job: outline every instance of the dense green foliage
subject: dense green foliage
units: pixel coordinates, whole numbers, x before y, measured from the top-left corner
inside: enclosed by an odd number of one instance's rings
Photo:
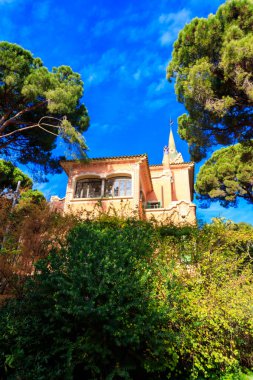
[[[24,207],[24,205],[29,205],[32,203],[38,204],[45,201],[46,200],[42,192],[38,190],[34,190],[30,189],[29,190],[22,192],[20,198],[19,203],[19,207]]]
[[[253,336],[252,289],[253,291],[252,276],[253,230],[251,226],[229,224],[218,220],[211,225],[206,225],[201,232],[196,230],[194,235],[180,240],[176,239],[176,254],[173,271],[170,275],[172,285],[174,286],[173,303],[175,322],[179,332],[179,349],[180,354],[179,369],[185,374],[182,379],[204,378],[209,379],[241,379],[239,367],[244,366],[252,369],[253,363],[252,340]]]
[[[53,172],[59,170],[58,159],[52,156],[52,151],[55,147],[57,135],[61,136],[72,148],[76,148],[84,154],[86,147],[82,134],[87,129],[89,121],[87,110],[80,100],[83,94],[83,83],[79,74],[73,72],[69,66],[61,66],[50,71],[45,67],[40,58],[34,58],[30,52],[15,44],[0,42],[0,59],[1,63],[0,72],[0,151],[1,157],[6,157],[24,164],[29,162],[37,166],[39,165],[47,172]]]
[[[246,147],[240,144],[236,144],[236,145],[221,149],[215,152],[205,163],[201,168],[198,174],[195,189],[204,199],[219,199],[222,205],[234,204],[237,198],[241,197],[253,203],[253,146]]]
[[[4,360],[8,366],[10,377],[14,367],[14,372],[27,379],[47,379],[50,372],[52,379],[111,378],[128,378],[132,372],[143,374],[155,367],[165,369],[167,361],[172,368],[175,360],[171,348],[173,341],[163,342],[164,333],[161,329],[162,317],[159,313],[159,300],[155,295],[155,288],[150,259],[153,250],[152,230],[141,224],[128,223],[122,228],[116,224],[109,225],[86,223],[74,229],[68,240],[68,247],[58,254],[52,253],[48,259],[38,265],[38,273],[27,289],[24,299],[14,303],[3,311],[2,324],[8,318],[11,326],[14,321],[12,312],[18,307],[19,318],[15,318],[16,324],[10,335],[5,332],[1,337],[0,347],[5,347],[0,360]],[[34,353],[39,360],[34,360]]]
[[[239,141],[250,140],[253,136],[253,113],[252,108],[253,100],[253,0],[229,0],[220,7],[215,15],[210,14],[208,18],[195,18],[182,29],[174,45],[173,56],[167,71],[168,79],[176,78],[175,90],[179,101],[183,103],[188,113],[180,116],[178,120],[180,136],[188,142],[192,158],[197,161],[204,157],[208,148],[212,145],[217,144],[227,145]]]
[[[20,190],[19,188],[20,197],[19,201],[21,206],[27,205],[31,203],[39,203],[46,200],[42,192],[37,190],[32,190],[33,182],[30,177],[25,174],[18,168],[14,166],[10,161],[0,160],[0,197],[5,195],[6,191],[10,191],[14,192],[16,190],[18,182],[20,181]]]
[[[253,227],[218,221],[199,230],[195,228],[173,228],[169,227],[155,228],[145,222],[102,220],[81,223],[72,230],[63,249],[52,251],[49,257],[39,262],[34,277],[27,281],[24,293],[18,298],[7,303],[0,311],[0,376],[5,379],[136,379],[228,379],[232,380],[247,379],[240,370],[253,367],[252,257],[253,253]]]
[[[7,188],[9,189],[16,190],[17,185],[19,180],[20,182],[21,180],[21,187],[24,189],[29,189],[32,187],[33,183],[31,179],[26,175],[18,168],[16,167],[10,162],[4,160],[0,160],[0,192]]]

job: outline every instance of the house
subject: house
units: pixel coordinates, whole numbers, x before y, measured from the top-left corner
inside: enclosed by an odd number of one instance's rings
[[[66,197],[62,200],[55,196],[50,199],[53,207],[63,209],[64,213],[73,212],[81,213],[86,217],[94,217],[100,212],[125,216],[136,216],[142,219],[155,220],[159,222],[177,224],[196,224],[196,207],[192,202],[193,196],[194,162],[184,162],[181,153],[177,152],[173,135],[171,129],[168,146],[164,147],[162,164],[156,165],[149,165],[147,154],[127,156],[96,158],[90,159],[89,161],[75,160],[62,161],[61,165],[68,176],[68,181],[66,193]]]

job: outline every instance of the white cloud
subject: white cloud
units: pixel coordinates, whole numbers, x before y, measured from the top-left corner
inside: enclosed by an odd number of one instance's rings
[[[107,50],[102,56],[98,57],[95,55],[90,58],[90,64],[86,64],[81,71],[82,76],[86,85],[89,86],[99,85],[102,83],[113,81],[117,81],[119,86],[122,85],[130,87],[135,87],[141,84],[148,79],[151,80],[154,75],[157,75],[157,71],[163,78],[165,75],[165,64],[162,57],[154,51],[148,51],[145,47],[136,51],[125,51],[119,47],[120,48]]]
[[[90,128],[94,131],[96,130],[96,134],[99,130],[99,133],[109,133],[117,129],[117,126],[113,124],[103,123],[96,122],[91,124]]]
[[[148,90],[147,93],[150,98],[160,97],[161,95],[166,94],[167,96],[168,90],[168,83],[166,79],[164,78],[163,78],[159,81],[157,81],[152,83],[148,86]]]
[[[102,17],[98,15],[97,22],[93,27],[91,31],[91,38],[95,41],[105,38],[113,38],[113,49],[109,49],[99,56],[95,52],[89,58],[85,57],[85,65],[81,71],[84,81],[87,86],[98,86],[101,84],[115,81],[118,86],[122,86],[130,88],[136,88],[144,83],[153,83],[153,78],[156,77],[164,78],[167,64],[170,54],[168,47],[175,40],[179,31],[190,16],[190,12],[186,8],[174,13],[162,13],[159,8],[151,8],[148,12],[136,13],[136,9],[129,9],[117,18],[111,18],[107,15]],[[161,92],[165,84],[165,79],[157,86],[153,91]]]
[[[163,47],[169,45],[176,40],[177,36],[179,32],[184,26],[184,25],[190,21],[191,17],[191,12],[187,9],[184,8],[178,12],[173,12],[166,14],[164,14],[160,15],[159,19],[159,23],[161,27],[160,43]]]
[[[183,8],[183,9],[177,12],[173,12],[166,14],[162,14],[159,18],[159,22],[162,24],[178,24],[180,23],[181,25],[187,23],[185,22],[189,21],[191,13],[188,9]]]
[[[168,83],[166,79],[165,78],[161,80],[156,86],[154,90],[156,91],[154,92],[160,92],[165,89],[167,83]],[[166,91],[167,93],[167,88]]]
[[[81,70],[82,76],[84,79],[85,83],[89,84],[95,84],[97,85],[103,82],[110,81],[114,77],[116,72],[119,72],[122,68],[126,59],[125,54],[121,52],[116,49],[110,49],[105,52],[99,59],[94,55],[92,58],[93,63],[87,65]]]
[[[150,110],[154,110],[155,111],[169,105],[169,100],[164,97],[165,98],[161,98],[148,100],[144,103],[145,107],[150,111]]]
[[[139,81],[141,77],[141,72],[142,71],[138,70],[133,74],[133,78],[137,81]]]
[[[174,38],[170,32],[166,32],[164,33],[163,33],[160,39],[161,45],[163,46],[168,45],[172,42]]]
[[[96,76],[97,78],[96,74],[90,74],[87,79],[87,82],[90,83],[96,81]]]

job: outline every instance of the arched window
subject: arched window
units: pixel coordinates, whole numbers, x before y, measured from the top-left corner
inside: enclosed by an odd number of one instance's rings
[[[132,182],[130,177],[125,177],[115,177],[107,179],[89,178],[81,179],[77,181],[74,196],[74,198],[90,198],[113,197],[123,197],[132,195]]]
[[[131,196],[132,194],[132,182],[130,177],[114,177],[106,180],[105,185],[105,196],[108,197],[118,197]]]
[[[100,179],[92,178],[88,178],[86,179],[78,180],[76,184],[76,186],[74,198],[97,198],[102,196],[102,180]]]

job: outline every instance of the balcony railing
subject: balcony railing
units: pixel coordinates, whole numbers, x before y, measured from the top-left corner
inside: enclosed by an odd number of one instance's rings
[[[145,208],[148,209],[157,209],[161,208],[161,202],[147,202]]]

